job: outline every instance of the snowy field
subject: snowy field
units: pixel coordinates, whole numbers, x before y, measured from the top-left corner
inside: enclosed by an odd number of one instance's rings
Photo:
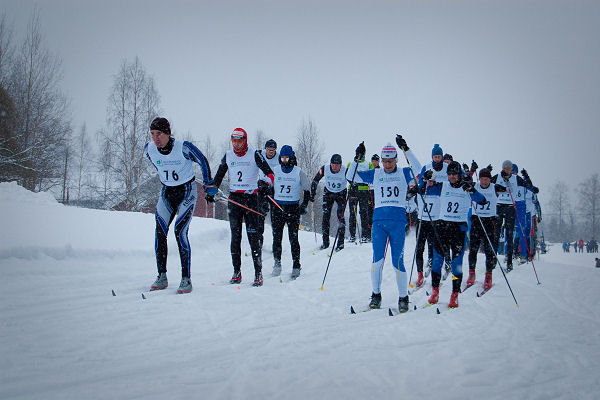
[[[439,316],[435,307],[413,310],[413,305],[426,305],[425,288],[411,296],[410,313],[389,318],[386,308],[397,306],[397,293],[389,260],[384,270],[383,309],[350,316],[348,307],[363,308],[370,299],[371,246],[350,245],[334,255],[323,291],[319,290],[327,262],[326,252],[315,252],[314,234],[301,232],[302,276],[295,281],[287,280],[291,271],[289,244],[284,233],[284,280],[272,277],[271,231],[266,228],[264,257],[265,286],[252,288],[253,269],[250,257],[243,257],[242,285],[228,285],[231,272],[228,222],[195,218],[191,225],[193,293],[176,295],[181,273],[176,243],[170,231],[168,268],[169,288],[159,292],[147,292],[156,275],[154,255],[154,215],[90,210],[61,206],[48,194],[32,194],[12,183],[0,185],[0,205],[4,214],[0,244],[0,399],[392,399],[413,398],[448,399],[600,399],[600,269],[593,268],[595,255],[567,253],[556,246],[534,263],[542,285],[538,285],[531,264],[516,267],[508,277],[520,305],[517,309],[499,269],[494,270],[494,288],[482,298],[475,297],[483,282],[483,255],[479,257],[477,285],[459,296],[460,308],[447,310],[451,286],[448,279],[440,290]],[[414,232],[407,241],[405,261],[409,269],[414,245]],[[244,237],[243,250],[249,253],[249,245]]]

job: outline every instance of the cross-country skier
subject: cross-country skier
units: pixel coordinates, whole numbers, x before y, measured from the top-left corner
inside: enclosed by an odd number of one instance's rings
[[[512,167],[513,163],[509,160],[505,160],[502,165],[502,170],[500,174],[492,177],[492,183],[503,185],[508,190],[499,194],[498,198],[496,228],[495,237],[500,237],[500,231],[503,225],[505,230],[504,235],[506,243],[506,247],[507,271],[513,270],[512,258],[513,260],[513,235],[515,227],[515,210],[516,206],[513,202],[513,198],[518,193],[520,185],[522,187],[533,188],[530,181],[526,182],[520,176],[512,174]]]
[[[270,209],[271,201],[268,196],[272,198],[274,194],[272,185],[270,183],[270,179],[261,171],[259,171],[258,192],[258,197],[259,211],[265,215],[265,217],[259,215],[259,229],[261,240],[261,249],[262,247],[262,241],[264,238],[264,227],[266,215]],[[265,148],[263,156],[272,170],[279,165],[277,154],[277,143],[272,138],[266,141],[264,146]]]
[[[419,186],[423,185],[423,175],[425,171],[430,170],[434,171],[434,175],[426,185],[423,197],[417,195],[418,211],[418,215],[420,226],[417,230],[418,236],[416,239],[416,258],[417,272],[418,276],[415,284],[418,288],[424,284],[423,264],[424,265],[423,257],[426,241],[428,245],[428,265],[431,266],[433,255],[433,245],[434,239],[433,224],[439,217],[439,206],[441,186],[433,186],[435,182],[443,182],[447,180],[447,164],[443,162],[443,151],[439,144],[435,144],[431,153],[432,161],[423,167],[419,175]]]
[[[452,283],[453,287],[448,307],[453,308],[458,307],[458,295],[460,291],[462,280],[462,261],[464,256],[468,214],[472,201],[483,205],[486,201],[484,196],[476,190],[471,180],[464,179],[461,166],[458,162],[452,161],[447,168],[447,179],[443,182],[437,182],[431,187],[441,187],[441,192],[439,205],[439,218],[434,225],[437,232],[434,239],[434,257],[431,274],[432,278],[432,293],[429,299],[429,303],[436,304],[439,298],[439,287],[441,276],[441,270],[445,255],[447,251],[451,258],[451,265],[453,277]],[[422,174],[425,182],[431,179],[434,175],[433,170],[427,170]]]
[[[262,236],[260,232],[260,216],[256,212],[258,205],[258,178],[259,170],[263,172],[273,185],[274,178],[273,172],[260,152],[248,146],[246,130],[237,127],[231,134],[232,149],[226,152],[215,175],[214,184],[218,188],[222,182],[225,172],[229,174],[230,195],[229,199],[239,204],[228,202],[228,211],[231,233],[231,241],[230,248],[234,272],[230,281],[233,285],[242,281],[241,268],[241,251],[242,223],[245,222],[248,239],[250,244],[255,273],[254,286],[262,286],[263,282],[262,269]],[[208,196],[207,200],[214,200],[214,197]]]
[[[492,274],[496,264],[495,251],[497,247],[495,235],[497,200],[498,193],[506,191],[505,187],[491,183],[491,173],[489,169],[485,168],[479,171],[479,182],[475,184],[475,189],[483,195],[487,202],[484,204],[475,204],[471,218],[470,239],[469,258],[469,275],[467,281],[467,285],[474,285],[476,277],[475,270],[479,248],[483,246],[486,259],[486,273],[483,287],[487,290],[492,287]],[[491,242],[494,247],[489,244]]]
[[[365,243],[371,240],[371,232],[368,219],[369,214],[368,210],[369,206],[369,185],[355,182],[349,186],[348,188],[349,220],[349,224],[350,242],[356,242],[357,224],[357,212],[359,212],[360,218],[360,242]],[[358,161],[358,171],[366,171],[372,168],[372,165],[366,161],[363,153],[363,158]]]
[[[188,230],[194,211],[197,199],[197,190],[193,162],[201,166],[203,178],[204,190],[210,195],[215,195],[218,191],[213,185],[209,164],[204,155],[191,142],[178,140],[171,135],[170,124],[166,118],[156,117],[150,125],[152,140],[145,145],[145,154],[156,169],[163,187],[156,208],[155,248],[158,274],[156,281],[151,285],[151,290],[161,290],[167,288],[168,284],[167,275],[167,235],[169,227],[176,215],[175,228],[175,234],[180,256],[182,272],[182,278],[177,293],[188,293],[192,291],[191,272],[191,249],[188,238]]]
[[[397,152],[395,147],[389,143],[384,146],[380,154],[383,168],[373,169],[365,171],[357,171],[357,161],[363,159],[366,150],[362,142],[356,149],[355,161],[351,163],[346,177],[350,182],[354,176],[355,181],[372,184],[375,196],[375,206],[372,232],[373,262],[371,274],[372,287],[373,291],[371,296],[370,309],[381,308],[381,285],[385,251],[389,240],[392,262],[394,268],[399,295],[398,306],[400,312],[406,312],[408,308],[407,275],[404,265],[403,259],[405,236],[405,227],[407,223],[405,208],[408,184],[412,179],[410,167],[397,168]],[[396,144],[405,152],[411,164],[416,170],[420,170],[420,163],[410,150],[406,142],[401,135],[396,135]]]
[[[345,224],[345,219],[344,215],[346,203],[347,190],[346,187],[346,168],[342,164],[342,157],[338,154],[333,154],[330,160],[330,164],[321,167],[313,179],[311,186],[311,201],[313,201],[316,194],[319,181],[325,176],[325,187],[323,191],[322,207],[323,211],[322,224],[322,234],[323,242],[320,249],[325,249],[329,247],[330,241],[329,233],[330,229],[330,220],[333,204],[337,203],[338,237],[335,251],[338,251],[344,248]]]
[[[274,167],[274,200],[279,206],[274,205],[271,209],[271,217],[273,232],[273,247],[274,265],[272,275],[278,277],[281,273],[281,261],[283,228],[287,224],[293,262],[292,279],[297,278],[300,274],[300,245],[298,239],[298,232],[301,215],[306,213],[306,208],[310,198],[309,183],[305,173],[299,167],[294,165],[292,160],[295,155],[291,146],[283,145],[279,155],[280,165]],[[300,205],[300,198],[302,193],[303,197]]]

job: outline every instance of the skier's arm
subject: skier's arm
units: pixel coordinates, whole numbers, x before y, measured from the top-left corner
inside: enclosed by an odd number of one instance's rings
[[[410,164],[409,164],[413,172],[421,170],[422,166],[418,159],[417,158],[412,151],[412,150],[409,149],[405,151],[405,153]]]
[[[357,161],[352,161],[349,166],[346,172],[346,180],[351,183],[373,183],[375,169],[371,169],[364,171],[356,171],[357,167]]]
[[[152,165],[153,165],[157,172],[158,172],[158,168],[157,167],[152,161],[149,154],[148,149],[149,142],[145,144],[144,153],[147,158]]]
[[[218,188],[222,182],[223,179],[226,172],[227,172],[228,168],[226,160],[226,155],[224,155],[222,159],[216,174],[215,173],[214,181],[214,185]]]
[[[269,178],[271,185],[273,185],[274,181],[274,175],[272,170],[262,155],[259,151],[255,151],[255,161],[260,170]]]
[[[185,158],[197,163],[201,168],[203,177],[203,181],[204,185],[208,185],[212,183],[211,173],[209,164],[206,158],[200,150],[194,145],[188,141],[184,141],[182,150]]]
[[[325,166],[322,166],[316,174],[313,179],[312,184],[311,182],[310,194],[312,199],[314,199],[318,185],[319,181],[323,178],[324,174],[324,170]]]

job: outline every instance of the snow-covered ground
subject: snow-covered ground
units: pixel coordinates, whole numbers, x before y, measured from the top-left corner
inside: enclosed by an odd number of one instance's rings
[[[33,194],[11,182],[0,185],[0,206],[4,214],[0,244],[0,399],[8,399],[374,399],[428,398],[437,399],[597,399],[600,395],[600,307],[600,269],[593,268],[595,255],[567,253],[556,246],[534,263],[542,285],[538,285],[531,264],[519,266],[508,277],[519,304],[517,308],[498,268],[494,273],[495,288],[481,298],[475,297],[483,279],[483,255],[479,257],[477,286],[460,295],[458,310],[445,309],[450,295],[450,279],[442,285],[439,308],[412,309],[427,302],[423,288],[411,297],[411,312],[395,317],[387,317],[387,307],[397,306],[397,293],[390,264],[384,269],[383,310],[349,315],[349,306],[365,307],[370,297],[371,247],[350,245],[334,255],[323,291],[319,290],[327,262],[326,252],[317,252],[313,233],[300,232],[303,273],[297,281],[287,281],[291,268],[289,245],[284,234],[284,281],[272,277],[271,231],[266,228],[264,257],[265,281],[263,288],[250,287],[253,271],[250,257],[243,257],[243,284],[228,285],[231,271],[228,222],[195,218],[191,225],[193,293],[176,295],[180,272],[177,248],[171,231],[169,239],[169,288],[159,292],[146,292],[156,274],[154,255],[154,215],[99,211],[61,206],[48,194]],[[414,245],[413,234],[406,242],[405,263],[410,267]],[[243,251],[250,250],[244,237]]]

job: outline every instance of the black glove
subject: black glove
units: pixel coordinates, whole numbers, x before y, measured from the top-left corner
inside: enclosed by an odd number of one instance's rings
[[[504,181],[508,182],[511,176],[511,174],[506,174],[503,169],[501,172],[501,176]]]
[[[489,164],[486,168],[491,172],[493,168],[491,164]]]
[[[476,191],[474,186],[472,182],[466,181],[462,184],[462,189],[470,194],[472,194]]]
[[[407,201],[414,197],[414,196],[418,194],[418,190],[419,190],[418,186],[415,185],[408,187],[407,192],[406,199]]]
[[[531,190],[534,194],[538,194],[539,192],[539,188],[538,188],[534,186],[531,189]]]
[[[472,162],[470,170],[474,172],[475,171],[478,169],[478,165],[473,159]]]
[[[298,211],[300,215],[302,215],[306,214],[307,209],[307,205],[305,204],[301,204],[299,207]]]
[[[214,203],[215,202],[214,195],[209,195],[208,193],[205,197],[206,201],[210,203]]]
[[[499,184],[495,184],[495,191],[498,192],[502,192],[502,193],[507,191],[507,188],[504,186]]]
[[[469,171],[469,166],[465,163],[463,163],[462,166],[464,171]]]
[[[397,134],[396,137],[396,143],[400,149],[404,151],[405,152],[409,150],[409,148],[405,140],[402,136],[402,135]]]
[[[366,149],[364,145],[364,142],[361,142],[358,147],[357,147],[355,152],[355,156],[354,160],[358,162],[359,161],[363,159],[366,152]]]
[[[263,196],[267,196],[270,192],[270,184],[263,180],[259,180],[258,183],[258,193]]]
[[[524,169],[522,169],[521,172],[522,176],[527,180],[530,181],[530,178],[527,171]]]
[[[423,174],[423,179],[424,181],[428,181],[432,179],[433,175],[433,171],[429,169],[430,170],[426,170]]]

